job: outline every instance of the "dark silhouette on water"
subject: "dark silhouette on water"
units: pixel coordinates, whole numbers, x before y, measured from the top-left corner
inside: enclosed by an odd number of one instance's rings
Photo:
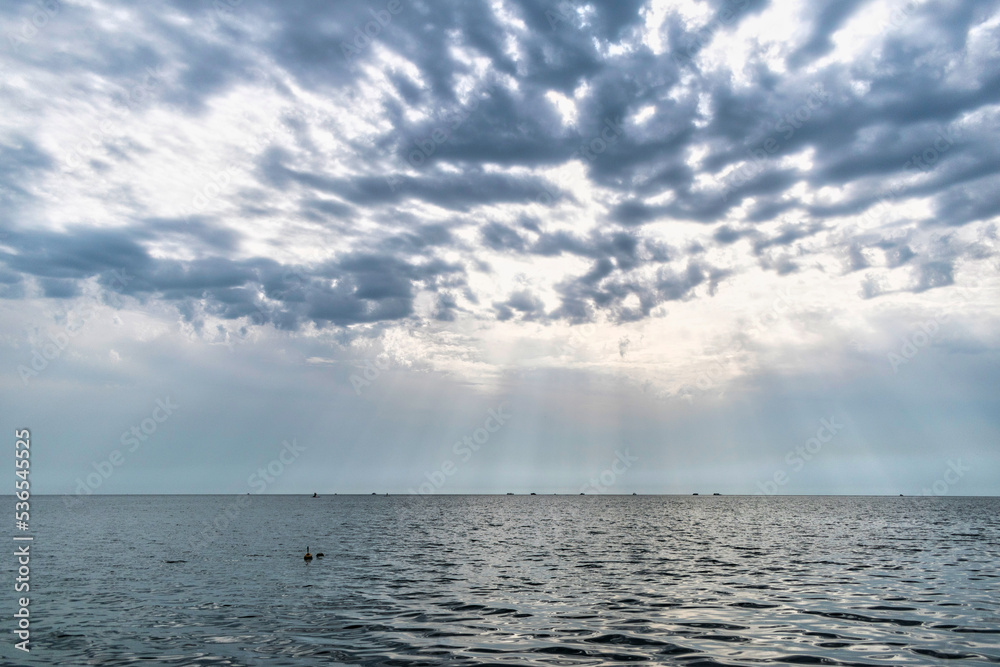
[[[313,557],[309,551],[309,547],[307,545],[307,550],[304,556],[304,560],[308,562],[308,561],[312,561]]]

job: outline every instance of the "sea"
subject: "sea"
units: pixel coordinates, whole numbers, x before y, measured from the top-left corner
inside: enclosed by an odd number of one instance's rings
[[[14,546],[2,560],[7,598],[0,662],[4,665],[304,665],[518,665],[561,666],[642,663],[653,665],[983,665],[1000,663],[1000,498],[908,497],[457,495],[299,496],[33,496],[30,557],[30,653],[15,649]]]

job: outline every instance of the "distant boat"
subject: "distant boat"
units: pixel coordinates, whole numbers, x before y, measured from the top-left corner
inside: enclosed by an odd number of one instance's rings
[[[696,492],[691,495],[695,496],[697,496],[700,494]]]
[[[536,494],[535,492],[531,492],[530,495],[535,496]]]
[[[511,496],[515,494],[511,492],[507,492],[506,495]]]
[[[718,493],[713,493],[713,496],[719,496],[722,494]]]
[[[318,495],[315,491],[312,497],[317,499]]]
[[[632,495],[635,496],[638,494],[635,492],[633,492]]]

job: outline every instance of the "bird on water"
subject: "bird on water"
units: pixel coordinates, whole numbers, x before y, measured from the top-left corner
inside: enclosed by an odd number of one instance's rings
[[[309,548],[307,545],[307,550],[304,556],[304,560],[308,562],[308,561],[312,561],[313,557],[309,550]]]

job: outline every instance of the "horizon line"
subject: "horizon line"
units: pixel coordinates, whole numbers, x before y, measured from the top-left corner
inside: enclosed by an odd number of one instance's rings
[[[314,498],[339,496],[360,496],[364,497],[377,496],[439,497],[458,496],[563,496],[585,496],[594,497],[611,496],[630,497],[635,496],[676,497],[857,497],[920,498],[924,497],[937,498],[1000,498],[1000,494],[977,494],[967,495],[949,494],[945,495],[929,494],[902,494],[842,493],[810,494],[721,493],[717,492],[707,493],[696,492],[688,493],[644,493],[634,492],[612,493],[536,492],[479,492],[451,493],[369,492],[335,492],[319,494]],[[242,493],[238,492],[218,493],[169,493],[98,493],[86,494],[64,493],[32,493],[34,497],[42,496],[59,497],[67,496],[83,498],[97,496],[103,497],[118,496],[282,496],[313,498],[310,492],[298,493]],[[14,492],[0,495],[15,496]]]

